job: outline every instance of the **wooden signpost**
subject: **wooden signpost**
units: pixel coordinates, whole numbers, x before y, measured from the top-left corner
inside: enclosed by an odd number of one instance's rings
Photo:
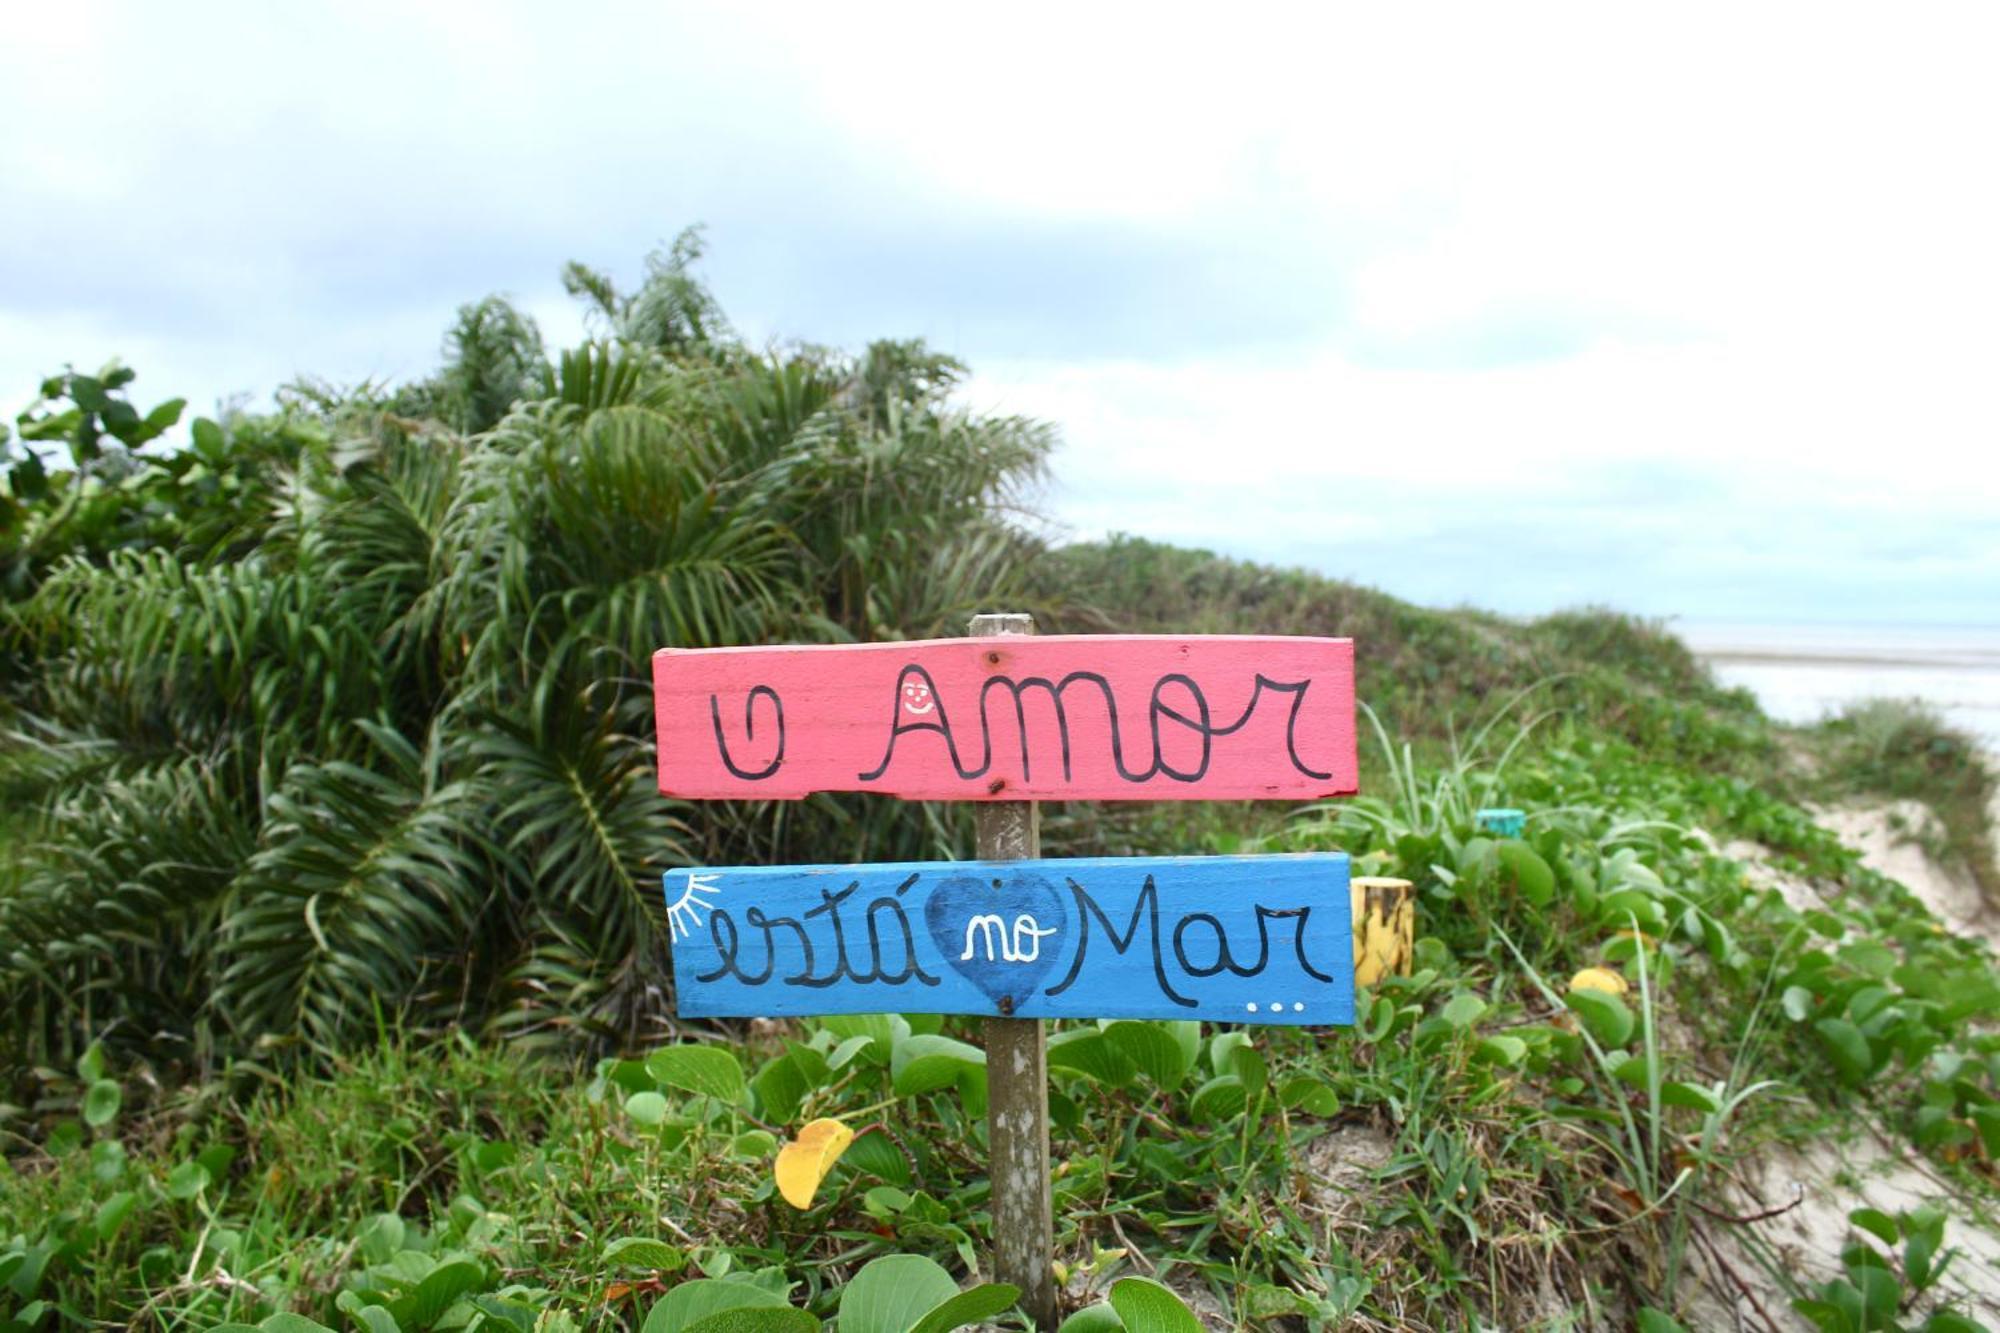
[[[995,1276],[1022,1289],[1021,1306],[1042,1330],[1055,1327],[1044,1017],[1200,1018],[1243,1023],[1352,1024],[1354,969],[1346,855],[1040,860],[1036,800],[1313,799],[1356,791],[1353,644],[1345,639],[1257,636],[1035,636],[1027,615],[980,615],[969,638],[892,644],[659,651],[653,658],[661,791],[688,799],[794,799],[831,790],[978,803],[976,862],[684,869],[665,876],[678,1007],[686,1017],[888,1012],[985,1014]]]

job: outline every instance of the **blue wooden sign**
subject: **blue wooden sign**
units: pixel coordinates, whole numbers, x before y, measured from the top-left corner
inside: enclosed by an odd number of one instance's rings
[[[684,1017],[767,1016],[876,1012],[951,1013],[1040,1018],[1176,1018],[1268,1024],[1346,1025],[1353,1023],[1353,966],[1347,855],[1301,855],[1069,859],[683,869],[665,874],[678,1010]]]

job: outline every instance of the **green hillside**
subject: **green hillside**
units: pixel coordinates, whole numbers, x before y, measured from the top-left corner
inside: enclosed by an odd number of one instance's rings
[[[1365,994],[1352,1031],[1065,1023],[1051,1044],[1058,1275],[1078,1328],[1141,1327],[1155,1289],[1121,1279],[1156,1278],[1212,1328],[1966,1328],[1992,1316],[1992,1155],[2000,1151],[2000,980],[1985,942],[1953,931],[1816,823],[1806,803],[1921,798],[1939,814],[1933,859],[1990,893],[1992,776],[1970,745],[1918,710],[1881,704],[1810,732],[1777,727],[1659,626],[1598,609],[1528,620],[1416,607],[1363,587],[1129,538],[1049,549],[1018,519],[1054,441],[1047,424],[966,412],[953,395],[964,367],[908,342],[858,353],[744,346],[696,278],[685,239],[632,294],[573,268],[598,337],[551,355],[530,321],[497,299],[464,308],[435,377],[407,386],[293,384],[271,410],[181,422],[177,401],[147,407],[127,369],[53,375],[0,457],[0,1145],[0,1327],[680,1329],[708,1309],[728,1327],[875,1329],[840,1288],[883,1255],[924,1256],[849,1288],[986,1278],[985,1076],[976,1023],[913,1014],[703,1025],[674,1018],[659,872],[672,865],[951,858],[971,850],[963,809],[855,799],[695,806],[655,792],[646,659],[656,647],[950,636],[974,610],[1030,609],[1044,631],[1341,634],[1358,643],[1364,794],[1322,806],[1051,806],[1050,854],[1336,849],[1417,887],[1414,966]],[[861,1131],[803,1210],[777,1197],[777,1149],[822,1116]],[[1925,1181],[1928,1201],[1867,1208],[1867,1173],[1810,1167],[1831,1152]],[[1528,812],[1518,840],[1481,833],[1473,811],[1494,804]],[[1802,1249],[1783,1228],[1824,1220]]]

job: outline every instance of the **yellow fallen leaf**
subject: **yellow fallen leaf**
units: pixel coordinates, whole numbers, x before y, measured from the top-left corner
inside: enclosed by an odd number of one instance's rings
[[[1629,985],[1620,974],[1605,968],[1591,966],[1576,973],[1569,984],[1569,991],[1594,990],[1617,996],[1629,992]]]
[[[803,1210],[809,1207],[821,1182],[855,1138],[855,1132],[837,1119],[823,1118],[810,1122],[801,1129],[796,1140],[785,1145],[778,1154],[774,1166],[774,1174],[780,1193],[793,1207]]]

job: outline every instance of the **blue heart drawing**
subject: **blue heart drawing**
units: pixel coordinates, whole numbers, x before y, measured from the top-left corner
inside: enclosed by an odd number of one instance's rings
[[[1043,878],[1032,875],[1008,875],[1003,878],[959,875],[934,886],[924,907],[925,923],[945,962],[975,985],[997,1006],[1007,997],[1017,1009],[1053,967],[1067,944],[1067,915],[1061,895]]]

